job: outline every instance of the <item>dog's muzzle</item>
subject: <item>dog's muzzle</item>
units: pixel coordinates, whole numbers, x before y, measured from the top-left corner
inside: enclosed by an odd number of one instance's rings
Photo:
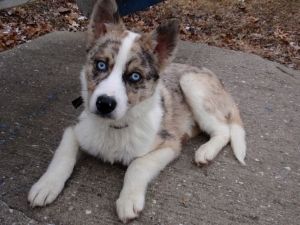
[[[117,105],[115,98],[106,95],[102,95],[97,98],[96,103],[97,113],[102,116],[105,117],[109,117],[111,112],[113,112]]]

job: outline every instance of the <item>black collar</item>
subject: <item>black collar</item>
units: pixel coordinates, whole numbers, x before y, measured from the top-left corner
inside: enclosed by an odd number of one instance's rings
[[[82,103],[83,105],[83,99],[80,95],[79,97],[73,100],[72,103],[72,104],[75,109],[78,108]]]

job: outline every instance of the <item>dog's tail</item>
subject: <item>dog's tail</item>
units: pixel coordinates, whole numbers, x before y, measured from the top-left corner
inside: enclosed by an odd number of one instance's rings
[[[233,119],[230,124],[230,137],[231,144],[234,154],[237,159],[241,164],[246,165],[244,160],[246,155],[246,143],[245,136],[246,136],[245,132],[240,115],[238,109],[236,109],[234,114]]]

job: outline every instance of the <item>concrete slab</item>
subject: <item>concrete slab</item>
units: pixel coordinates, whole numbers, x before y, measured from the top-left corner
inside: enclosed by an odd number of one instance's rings
[[[300,138],[300,73],[273,62],[265,60],[257,56],[193,43],[181,42],[176,61],[210,68],[216,72],[239,103],[248,135],[248,146],[247,167],[240,166],[234,158],[230,148],[226,148],[209,167],[197,168],[192,162],[195,149],[207,139],[203,136],[195,139],[186,145],[180,158],[170,165],[149,187],[145,210],[139,219],[131,224],[223,224],[282,224],[297,225],[300,220]],[[26,202],[27,194],[30,187],[45,170],[61,137],[64,127],[74,122],[81,109],[74,110],[70,102],[79,95],[79,72],[84,59],[84,37],[82,33],[56,32],[45,36],[6,52],[0,53],[0,91],[1,95],[0,116],[0,224],[27,224],[31,222],[37,224],[89,225],[94,224],[119,224],[115,211],[115,201],[121,189],[125,168],[118,165],[109,165],[88,156],[81,159],[66,187],[55,203],[45,208],[31,209]],[[92,210],[89,215],[86,210]]]
[[[0,10],[3,9],[9,8],[21,5],[26,3],[30,1],[31,0],[0,0]]]

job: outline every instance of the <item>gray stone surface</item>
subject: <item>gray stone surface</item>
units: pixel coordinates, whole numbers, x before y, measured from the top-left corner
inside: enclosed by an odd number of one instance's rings
[[[3,225],[10,225],[14,224],[16,225],[21,224],[34,225],[39,224],[34,220],[32,219],[27,217],[24,213],[19,211],[16,209],[10,208],[5,202],[1,201],[0,202],[0,224]]]
[[[149,187],[145,209],[140,218],[131,224],[168,224],[172,225],[187,224],[264,224],[297,225],[300,220],[300,138],[300,73],[273,62],[268,61],[254,55],[185,42],[181,42],[176,61],[210,68],[217,73],[240,106],[247,132],[248,152],[245,168],[239,165],[233,156],[230,147],[226,147],[210,166],[199,168],[192,163],[195,149],[208,138],[203,136],[190,141],[184,148],[183,154],[165,170],[156,179]],[[119,224],[115,211],[115,201],[121,189],[125,168],[119,165],[109,165],[86,155],[81,159],[63,192],[53,204],[45,208],[31,209],[26,201],[29,188],[41,175],[45,170],[61,137],[64,127],[74,122],[81,109],[74,110],[70,102],[79,95],[79,72],[84,59],[84,38],[82,33],[57,32],[49,34],[26,44],[0,54],[0,204],[0,224],[26,224],[30,222],[38,224],[89,225],[94,224]],[[86,214],[86,210],[91,210],[91,214]]]
[[[30,1],[31,0],[0,0],[0,10],[3,9],[9,8],[24,4]]]

